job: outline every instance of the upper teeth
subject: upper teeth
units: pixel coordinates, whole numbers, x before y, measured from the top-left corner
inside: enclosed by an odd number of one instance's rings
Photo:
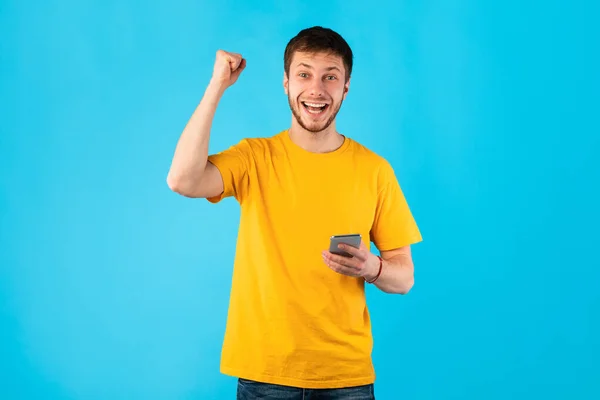
[[[323,103],[311,103],[305,102],[304,104],[311,107],[323,107],[327,104]]]

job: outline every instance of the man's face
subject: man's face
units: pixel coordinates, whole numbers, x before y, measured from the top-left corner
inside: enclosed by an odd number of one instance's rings
[[[313,53],[295,52],[291,62],[289,76],[284,75],[284,86],[292,113],[300,126],[309,131],[315,133],[325,130],[334,121],[349,88],[349,82],[345,84],[345,70],[342,58],[336,55],[324,53]]]

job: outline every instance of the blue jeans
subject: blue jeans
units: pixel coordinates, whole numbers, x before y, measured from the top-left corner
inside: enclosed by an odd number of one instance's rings
[[[306,389],[294,387],[263,383],[239,378],[237,389],[237,400],[271,399],[276,400],[374,400],[374,384],[335,389]]]

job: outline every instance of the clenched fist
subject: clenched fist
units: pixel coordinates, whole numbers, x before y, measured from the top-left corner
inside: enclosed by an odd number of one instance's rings
[[[240,54],[218,50],[216,54],[216,57],[213,74],[212,81],[222,87],[227,88],[235,83],[246,65],[246,61]]]

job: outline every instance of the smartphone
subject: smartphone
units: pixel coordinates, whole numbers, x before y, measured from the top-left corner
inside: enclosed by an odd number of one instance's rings
[[[345,235],[335,235],[331,236],[330,241],[330,246],[329,250],[331,253],[347,257],[352,257],[352,255],[338,248],[338,244],[344,244],[349,245],[356,248],[360,248],[361,240],[361,234],[347,234]]]

